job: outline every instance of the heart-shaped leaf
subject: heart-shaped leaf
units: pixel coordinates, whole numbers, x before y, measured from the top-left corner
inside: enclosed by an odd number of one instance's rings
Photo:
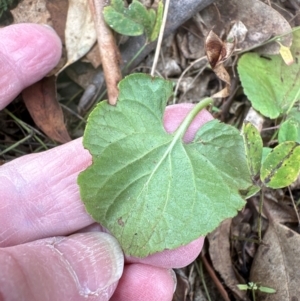
[[[262,57],[256,53],[247,53],[242,56],[238,64],[238,70],[245,93],[251,102],[253,107],[264,115],[273,119],[283,114],[288,112],[295,102],[298,100],[300,92],[300,75],[299,70],[300,58],[300,54],[299,50],[300,46],[300,30],[296,30],[293,35],[293,43],[291,49],[292,54],[295,60],[294,64],[287,66],[283,60],[279,55],[275,55],[266,57]]]
[[[163,4],[159,1],[158,10],[158,14],[152,9],[147,10],[147,9],[140,1],[134,0],[132,2],[128,7],[129,8],[124,7],[124,3],[123,0],[112,0],[110,5],[105,7],[103,11],[105,21],[112,29],[121,34],[131,36],[137,36],[145,33],[149,41],[154,41],[151,39],[155,36],[157,24],[161,24],[159,22],[162,11]],[[156,40],[157,34],[155,38]]]
[[[252,186],[244,152],[242,138],[237,129],[214,120],[201,127],[192,143],[184,145],[182,138],[186,130],[188,117],[172,135],[165,132],[163,125],[163,113],[168,99],[172,93],[172,83],[159,78],[153,78],[144,74],[132,74],[119,83],[120,94],[117,106],[113,107],[104,102],[100,103],[90,115],[84,137],[84,145],[93,155],[93,164],[80,174],[78,180],[81,196],[87,210],[94,219],[110,230],[113,235],[118,239],[126,254],[142,257],[166,249],[174,249],[210,232],[223,220],[236,214],[245,204],[238,191]]]

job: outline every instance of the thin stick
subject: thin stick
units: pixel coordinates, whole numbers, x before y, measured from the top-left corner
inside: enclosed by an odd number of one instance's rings
[[[182,79],[187,72],[197,63],[203,60],[203,59],[207,59],[207,57],[205,56],[202,57],[192,62],[181,74],[177,82],[176,87],[174,92],[173,103],[174,105],[176,101],[176,96],[178,91],[179,85]]]
[[[260,195],[259,209],[258,226],[258,237],[259,245],[262,241],[262,237],[261,235],[262,227],[262,219],[261,221],[262,217],[263,204],[264,196],[264,187],[262,187]]]
[[[164,13],[162,23],[160,30],[157,44],[155,54],[153,63],[151,72],[151,76],[153,77],[155,73],[155,71],[157,64],[160,51],[163,37],[165,27],[166,23],[170,0],[166,0],[165,2]]]
[[[117,85],[122,78],[121,71],[119,65],[121,60],[121,56],[118,48],[115,41],[112,31],[104,21],[103,10],[107,2],[104,0],[90,0],[90,7],[93,15],[97,36],[98,46],[103,70],[106,83],[108,98],[108,103],[111,105],[116,105],[119,92]]]
[[[300,224],[300,222],[299,214],[295,203],[295,202],[294,198],[292,194],[292,192],[290,188],[290,186],[288,186],[288,190],[291,198],[294,209],[295,212],[298,220],[298,228]]]

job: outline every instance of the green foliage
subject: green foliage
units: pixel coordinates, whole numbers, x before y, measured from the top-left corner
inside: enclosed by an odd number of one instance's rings
[[[271,294],[272,293],[276,293],[276,291],[275,289],[263,286],[257,284],[252,282],[247,283],[249,284],[239,284],[237,285],[240,290],[249,290],[254,291],[258,290],[262,292]]]
[[[280,125],[280,129],[278,135],[278,139],[279,143],[281,143],[287,141],[295,141],[299,143],[300,143],[300,124],[295,119],[291,118],[289,118]]]
[[[231,126],[222,124],[215,120],[207,123],[199,129],[192,143],[184,145],[182,138],[188,126],[199,110],[197,106],[173,134],[166,133],[163,124],[163,115],[167,100],[172,94],[172,82],[142,74],[132,74],[119,83],[120,93],[117,106],[113,107],[104,102],[100,103],[90,115],[84,136],[84,145],[93,156],[93,164],[78,176],[81,197],[88,211],[94,219],[110,230],[113,235],[117,238],[126,254],[142,257],[166,249],[174,249],[212,231],[223,220],[236,214],[245,204],[238,191],[252,186],[244,152],[242,138],[237,130]]]
[[[261,167],[261,180],[265,186],[275,189],[285,187],[289,185],[294,182],[299,174],[300,170],[300,145],[297,143],[292,141],[288,141],[280,144],[273,149],[267,156]]]
[[[254,125],[249,122],[244,122],[242,130],[242,134],[244,139],[244,143],[246,152],[247,161],[250,173],[252,177],[253,178],[254,178],[259,174],[262,158],[263,143],[259,132]]]
[[[279,144],[274,149],[268,148],[263,148],[262,140],[258,131],[251,123],[245,121],[242,131],[246,151],[247,161],[250,173],[255,184],[255,177],[259,174],[263,185],[275,189],[285,187],[289,185],[295,181],[300,172],[300,145],[294,141],[287,141]]]
[[[300,90],[300,75],[299,70],[300,58],[300,54],[299,50],[300,46],[300,30],[296,30],[293,35],[293,43],[291,50],[295,61],[293,65],[287,66],[279,55],[275,55],[267,57],[263,57],[256,53],[247,53],[242,56],[238,64],[238,70],[244,91],[251,102],[253,107],[263,115],[274,119],[283,114],[287,114],[299,98]]]
[[[163,7],[163,3],[160,1],[158,5],[157,13],[152,9],[147,10],[145,6],[138,1],[137,0],[133,0],[131,4],[126,8],[123,0],[112,0],[110,6],[106,6],[103,12],[106,23],[114,30],[119,33],[123,35],[132,36],[136,36],[140,35],[144,33],[149,41],[153,41],[157,38],[161,24],[162,20]]]

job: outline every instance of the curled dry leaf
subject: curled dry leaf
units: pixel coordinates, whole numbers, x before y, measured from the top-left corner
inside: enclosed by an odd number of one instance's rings
[[[212,96],[212,97],[217,98],[222,97],[226,97],[229,95],[230,87],[230,77],[223,64],[232,54],[234,50],[235,46],[235,39],[234,43],[230,43],[224,42],[211,30],[206,38],[205,43],[206,54],[208,59],[209,64],[211,65],[212,69],[219,78],[226,83],[225,88]]]
[[[230,237],[230,228],[232,219],[226,219],[221,223],[219,227],[207,236],[209,243],[209,252],[212,263],[217,272],[219,273],[226,285],[240,300],[248,300],[246,292],[238,289],[237,286],[240,282],[237,278],[232,262],[231,258],[230,243],[229,239]]]
[[[263,242],[259,247],[253,262],[250,276],[250,280],[263,286],[272,288],[276,290],[276,294],[263,294],[258,292],[258,296],[257,300],[277,301],[288,300],[298,300],[299,295],[300,259],[299,255],[300,243],[300,235],[287,227],[275,221],[270,221],[269,226],[263,238]]]
[[[65,143],[71,140],[64,123],[64,119],[62,109],[57,101],[56,96],[55,77],[51,76],[43,79],[29,87],[25,89],[22,93],[23,99],[28,110],[31,116],[38,127],[50,138],[61,143]]]
[[[224,42],[211,30],[206,38],[205,45],[206,52],[208,60],[213,70],[217,65],[224,63],[231,55],[234,50],[235,46],[235,42],[233,43]]]
[[[218,34],[229,32],[233,20],[242,22],[247,29],[247,33],[243,41],[237,40],[237,48],[243,50],[259,46],[266,41],[271,38],[279,35],[288,34],[281,38],[281,43],[286,46],[290,46],[292,41],[292,35],[287,33],[291,32],[291,27],[286,19],[278,12],[268,5],[259,0],[217,0],[211,5],[201,11],[201,16],[207,28],[211,28],[214,27],[214,31]],[[260,47],[260,52],[266,54],[279,54],[279,45],[275,42]]]
[[[67,63],[60,72],[65,68],[79,59],[88,53],[88,52],[96,42],[96,32],[94,23],[91,11],[89,5],[88,1],[84,0],[69,0],[69,6],[66,25],[65,36],[65,40],[67,51]]]

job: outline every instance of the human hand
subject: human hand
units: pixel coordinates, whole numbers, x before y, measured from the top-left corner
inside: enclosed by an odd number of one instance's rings
[[[80,199],[77,183],[77,175],[91,163],[91,157],[88,151],[83,148],[81,138],[42,153],[23,156],[0,167],[0,300],[87,300],[87,297],[93,300],[141,300],[146,301],[159,300],[164,301],[171,300],[174,288],[174,275],[170,268],[185,266],[194,260],[202,248],[203,238],[196,240],[186,246],[152,255],[142,259],[125,257],[125,266],[122,252],[116,240],[110,235],[100,231],[86,211]],[[57,64],[61,53],[60,42],[53,30],[46,27],[33,24],[19,24],[0,29],[0,109],[2,109],[26,87],[39,80]],[[191,104],[167,107],[164,121],[166,130],[170,132],[174,131],[191,108]],[[193,122],[185,138],[189,141],[199,126],[212,118],[207,112],[203,112]]]

